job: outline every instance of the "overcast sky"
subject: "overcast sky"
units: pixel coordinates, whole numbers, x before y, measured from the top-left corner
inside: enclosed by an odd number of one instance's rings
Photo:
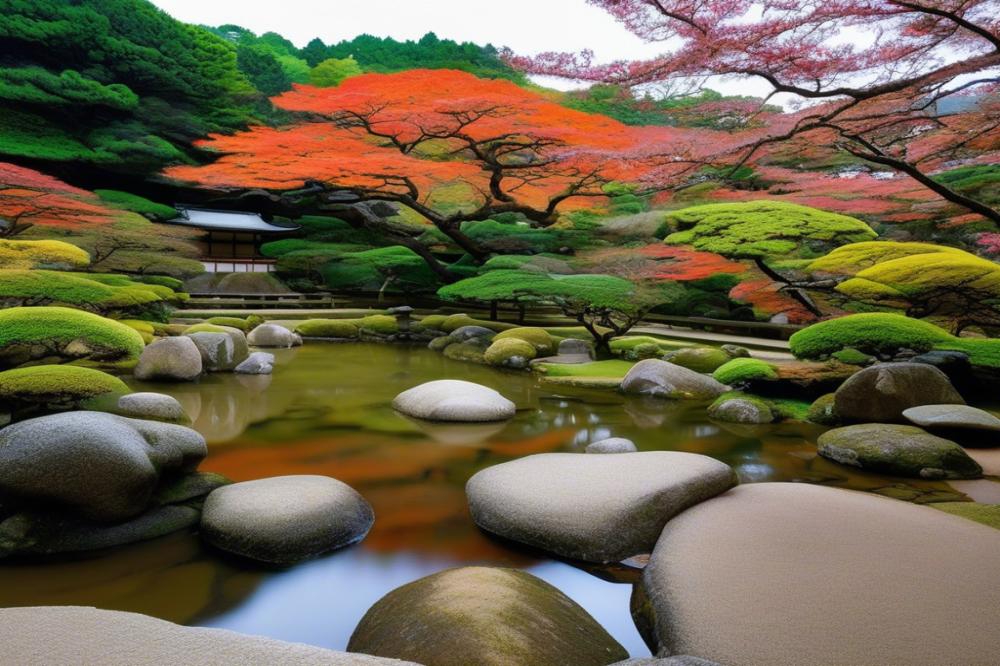
[[[582,0],[284,0],[278,2],[250,2],[246,0],[151,0],[180,21],[207,25],[236,24],[258,33],[275,31],[301,47],[316,36],[329,43],[351,38],[363,33],[400,39],[417,39],[430,30],[442,38],[508,47],[521,54],[533,54],[542,51],[576,51],[591,49],[599,61],[646,58],[658,55],[663,46],[644,43],[617,23],[606,13]],[[771,89],[765,82],[749,80],[712,81],[712,87],[726,93],[764,95]],[[544,80],[545,85],[566,89],[567,82]]]

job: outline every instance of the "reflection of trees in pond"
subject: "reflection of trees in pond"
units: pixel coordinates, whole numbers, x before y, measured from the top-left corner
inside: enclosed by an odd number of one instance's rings
[[[265,574],[260,571],[244,571],[204,553],[197,537],[187,531],[122,548],[110,553],[90,554],[86,559],[35,564],[6,564],[0,570],[0,606],[53,605],[80,605],[148,614],[182,624],[189,623],[201,617],[216,614],[239,604],[255,590]]]

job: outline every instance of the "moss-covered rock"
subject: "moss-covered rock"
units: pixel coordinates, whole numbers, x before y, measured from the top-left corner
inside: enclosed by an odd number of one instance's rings
[[[476,343],[474,339],[466,342],[453,342],[444,348],[443,353],[447,358],[459,361],[479,363],[485,363],[485,355],[486,347]]]
[[[501,340],[509,338],[515,338],[526,342],[532,345],[536,351],[536,355],[541,356],[551,355],[555,352],[557,345],[555,338],[544,329],[536,327],[518,327],[500,332],[495,336],[494,340]]]
[[[390,315],[370,315],[357,320],[356,324],[362,332],[368,332],[383,336],[392,335],[399,332],[399,328],[396,318]]]
[[[447,316],[440,324],[440,330],[450,333],[459,328],[466,326],[481,326],[499,332],[517,327],[514,325],[502,322],[477,319],[473,318],[466,314],[462,313]]]
[[[779,377],[774,366],[759,359],[742,357],[731,359],[713,371],[713,378],[725,385],[736,386],[744,385],[754,382],[761,382],[775,380]]]
[[[123,324],[137,331],[142,338],[144,344],[150,344],[155,338],[155,326],[150,322],[139,320],[118,320]]]
[[[835,407],[835,393],[829,393],[823,395],[818,398],[811,404],[806,417],[808,421],[822,425],[839,425],[841,421],[840,417],[837,415]]]
[[[512,569],[465,567],[443,571],[407,584],[390,592],[369,609],[355,630],[348,645],[349,651],[443,666],[474,664],[481,666],[507,666],[511,664],[601,666],[627,658],[627,652],[582,608],[556,588],[528,573]]]
[[[933,366],[919,363],[887,363],[868,367],[851,376],[836,391],[835,398],[836,412],[849,422],[878,423],[906,422],[902,412],[910,408],[925,405],[964,405],[965,401],[953,387],[944,373]]]
[[[862,366],[871,364],[877,360],[875,357],[860,351],[852,347],[847,347],[831,354],[832,358],[842,363],[853,365],[858,365]]]
[[[0,311],[0,367],[19,365],[34,359],[56,356],[69,360],[82,359],[98,361],[128,361],[137,359],[145,344],[140,333],[126,325],[97,315],[69,308],[55,307],[18,307]]]
[[[205,323],[220,326],[226,326],[239,329],[245,333],[253,328],[248,320],[243,318],[222,316],[208,318]]]
[[[776,416],[767,402],[759,397],[737,392],[731,392],[722,395],[709,406],[708,413],[712,419],[725,422],[755,425],[760,424],[767,424],[776,420]]]
[[[636,361],[648,359],[654,359],[661,358],[663,351],[657,343],[649,342],[644,342],[622,352],[622,357],[631,361]]]
[[[36,406],[65,409],[78,407],[90,399],[109,394],[126,394],[130,389],[118,378],[94,369],[64,365],[39,365],[0,372],[0,404],[20,406]]]
[[[419,323],[423,328],[432,330],[443,331],[443,326],[450,315],[438,314],[433,314],[420,318]]]
[[[930,434],[913,426],[878,423],[869,423],[838,428],[823,433],[818,440],[819,454],[836,462],[875,472],[916,478],[935,479],[953,479],[976,478],[982,475],[982,468],[959,446],[953,442]]]
[[[670,352],[663,356],[664,360],[701,373],[712,373],[732,359],[730,355],[721,349],[713,347],[687,347]]]
[[[308,337],[337,338],[352,339],[358,337],[359,333],[358,325],[352,321],[333,319],[311,319],[303,322],[296,327],[296,331],[301,335]]]
[[[536,357],[536,347],[524,340],[517,338],[507,338],[505,339],[495,339],[484,353],[484,359],[489,365],[519,368],[527,367],[527,362]]]
[[[432,339],[428,344],[428,349],[438,352],[442,352],[450,345],[454,343],[454,342],[450,336],[440,336]]]
[[[902,349],[909,349],[918,352],[926,352],[938,345],[952,340],[952,336],[946,331],[930,323],[896,314],[884,313],[861,313],[842,317],[814,324],[793,334],[789,341],[791,350],[796,357],[806,359],[822,359],[848,347],[869,355],[893,356]]]

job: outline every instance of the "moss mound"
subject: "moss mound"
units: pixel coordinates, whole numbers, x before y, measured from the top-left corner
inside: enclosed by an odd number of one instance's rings
[[[484,354],[484,359],[489,365],[500,366],[509,365],[513,358],[520,357],[527,361],[536,357],[536,347],[523,339],[515,338],[498,339],[494,338],[493,342]]]
[[[60,307],[18,307],[0,311],[0,365],[15,365],[48,355],[56,355],[71,359],[79,359],[124,361],[137,359],[145,346],[140,333],[125,324],[83,311]]]
[[[303,322],[296,327],[296,332],[304,336],[311,337],[350,338],[357,338],[359,331],[358,326],[353,321],[332,319],[311,319]]]
[[[205,322],[194,324],[184,329],[184,335],[201,332],[220,333],[224,333],[226,332],[225,328],[221,325]]]
[[[721,349],[713,347],[687,347],[669,353],[662,358],[670,362],[700,373],[711,373],[731,360],[731,356]]]
[[[76,246],[65,242],[52,240],[38,240],[28,241],[0,239],[0,267],[7,269],[24,269],[45,268],[68,269],[86,267],[90,262],[90,257],[87,252]]]
[[[548,377],[572,377],[615,378],[620,381],[634,365],[630,362],[617,359],[578,364],[543,364],[542,368]]]
[[[797,332],[790,338],[791,351],[797,358],[816,359],[827,357],[846,348],[852,348],[863,353],[876,355],[893,354],[903,348],[923,352],[954,339],[947,331],[927,322],[897,314],[883,313],[865,313],[846,316],[818,323]]]
[[[18,405],[41,405],[55,407],[75,407],[87,400],[111,393],[118,394],[125,394],[130,392],[129,388],[117,377],[93,369],[64,365],[44,365],[13,369],[0,373],[0,403]]]
[[[1000,530],[1000,504],[985,504],[973,502],[941,502],[928,505],[942,511],[984,524]]]
[[[464,326],[472,325],[484,327],[494,331],[501,332],[505,330],[517,328],[515,325],[495,321],[475,319],[464,313],[447,316],[441,323],[440,327],[428,326],[432,328],[438,328],[446,333],[450,333]]]
[[[435,314],[433,315],[429,315],[424,317],[419,320],[419,325],[426,329],[439,330],[443,330],[442,326],[449,316],[450,315]]]
[[[733,386],[745,384],[755,381],[763,381],[776,380],[778,376],[776,369],[770,364],[762,360],[751,358],[735,358],[720,366],[713,372],[713,378],[723,384]]]
[[[375,333],[381,335],[391,335],[399,332],[397,321],[395,317],[390,315],[370,315],[354,321],[360,330]]]
[[[218,326],[225,326],[239,329],[244,332],[247,332],[253,328],[248,319],[245,319],[236,317],[216,316],[218,317],[212,317],[206,320],[205,323]]]
[[[538,355],[549,355],[555,352],[557,345],[556,340],[544,329],[536,327],[517,327],[500,332],[494,337],[494,341],[504,340],[509,338],[521,340],[531,345]]]
[[[835,410],[835,393],[829,393],[821,396],[814,401],[810,406],[806,415],[806,420],[810,422],[822,425],[837,425],[842,422]]]
[[[156,328],[152,322],[150,322],[139,320],[118,320],[123,324],[137,331],[142,338],[144,344],[149,344],[153,341],[156,334]]]

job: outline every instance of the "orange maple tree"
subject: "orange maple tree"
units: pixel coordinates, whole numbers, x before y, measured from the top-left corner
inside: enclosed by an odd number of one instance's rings
[[[91,192],[73,187],[55,178],[37,171],[7,163],[0,162],[0,237],[9,237],[23,232],[35,225],[72,229],[84,225],[106,225],[114,223],[121,215],[121,211],[108,208]]]
[[[558,221],[560,212],[580,198],[606,196],[605,187],[612,182],[631,183],[639,192],[663,188],[682,180],[719,155],[753,141],[753,136],[707,130],[626,126],[610,118],[569,109],[542,95],[506,81],[481,79],[463,72],[446,70],[414,70],[391,74],[371,74],[350,78],[336,88],[298,87],[273,99],[276,107],[299,114],[300,122],[284,128],[256,127],[233,136],[213,135],[198,145],[222,155],[209,165],[169,167],[164,174],[175,180],[228,190],[261,188],[293,198],[303,192],[336,206],[346,192],[362,200],[390,201],[419,213],[478,261],[489,253],[461,232],[461,223],[505,213],[517,213],[534,226],[548,226]],[[364,222],[414,250],[413,232],[367,215]],[[456,198],[441,195],[451,188],[462,193]]]

